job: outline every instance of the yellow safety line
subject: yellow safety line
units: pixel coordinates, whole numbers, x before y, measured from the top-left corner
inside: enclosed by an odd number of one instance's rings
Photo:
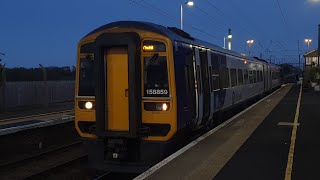
[[[30,118],[35,117],[39,117],[43,116],[52,115],[63,113],[71,112],[75,110],[73,109],[71,110],[60,111],[47,113],[33,115],[27,116],[18,117],[5,119],[0,119],[0,122],[3,122],[16,120]]]
[[[300,105],[302,93],[302,85],[301,83],[300,90],[297,105],[296,110],[295,117],[293,125],[292,133],[291,138],[291,142],[288,156],[288,160],[286,168],[285,179],[286,180],[291,180],[292,170],[293,161],[294,153],[295,143],[296,139],[296,135],[298,123],[299,114],[300,110]]]

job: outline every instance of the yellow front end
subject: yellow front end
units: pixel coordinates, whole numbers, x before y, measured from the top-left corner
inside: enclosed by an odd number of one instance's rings
[[[144,141],[168,141],[174,136],[177,130],[177,124],[176,89],[175,85],[172,43],[167,37],[155,33],[137,29],[119,28],[112,28],[99,31],[86,37],[79,42],[77,54],[77,66],[75,94],[76,94],[75,103],[75,125],[77,130],[81,137],[97,139],[98,138],[95,127],[96,125],[96,115],[95,108],[100,104],[96,104],[95,89],[94,59],[95,50],[94,46],[96,38],[103,33],[122,33],[133,32],[138,34],[140,38],[140,51],[141,73],[138,77],[141,77],[141,121],[140,128],[137,132],[137,139]],[[128,73],[128,50],[124,47],[113,47],[105,50],[106,78],[106,114],[108,120],[105,131],[115,133],[120,132],[126,132],[130,127],[128,106],[132,103],[128,99],[130,89],[128,81],[128,77],[133,76],[133,74]],[[166,75],[158,75],[165,72],[162,70],[168,71]]]

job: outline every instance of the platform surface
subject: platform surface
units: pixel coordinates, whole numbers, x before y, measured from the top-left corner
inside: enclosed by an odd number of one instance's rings
[[[74,117],[73,103],[60,103],[61,106],[56,105],[45,108],[35,108],[27,110],[16,111],[14,112],[0,113],[0,136],[14,133],[25,130],[30,129],[49,126],[66,122],[73,121]]]
[[[296,114],[297,104],[300,90],[300,86],[291,84],[283,87],[272,94],[247,111],[213,133],[172,160],[159,166],[156,170],[147,172],[141,175],[136,179],[219,179],[284,179],[287,171],[288,157],[291,141],[293,128],[293,124]],[[318,172],[318,163],[320,159],[320,132],[318,129],[320,126],[320,94],[311,90],[302,90],[301,102],[299,111],[297,131],[294,148],[293,163],[291,174],[292,179],[320,179]]]

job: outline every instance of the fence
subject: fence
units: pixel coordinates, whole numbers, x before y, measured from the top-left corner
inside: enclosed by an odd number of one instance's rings
[[[28,82],[6,82],[5,85],[0,87],[0,109],[3,111],[14,108],[18,107],[27,106],[42,105],[47,106],[50,104],[59,102],[72,101],[74,98],[74,81],[32,81]]]

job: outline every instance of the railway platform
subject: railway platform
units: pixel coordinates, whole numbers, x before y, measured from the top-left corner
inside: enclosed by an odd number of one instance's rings
[[[317,172],[318,168],[317,163],[320,159],[320,132],[318,128],[320,125],[320,94],[312,90],[304,89],[299,85],[287,84],[230,119],[205,134],[135,178],[136,180],[141,179],[155,180],[160,179],[218,179],[216,180],[232,179],[319,179],[320,175]]]
[[[46,108],[41,108],[37,107],[37,108],[18,110],[10,112],[2,113],[0,115],[0,136],[10,134],[21,131],[35,128],[40,127],[44,127],[62,123],[72,121],[74,117],[73,102],[62,103],[54,104]]]

